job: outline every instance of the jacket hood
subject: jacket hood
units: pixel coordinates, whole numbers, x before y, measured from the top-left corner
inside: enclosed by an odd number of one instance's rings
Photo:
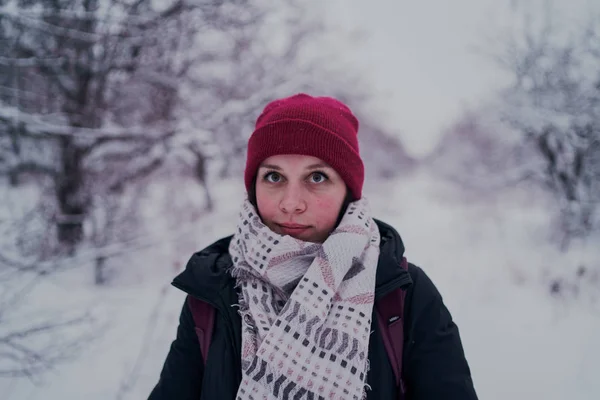
[[[235,280],[228,272],[233,265],[228,250],[232,235],[219,240],[200,251],[192,255],[186,266],[184,271],[174,278],[173,285],[193,296],[216,306],[217,299],[225,291],[229,291],[235,284]],[[399,234],[393,227],[379,220],[375,219],[381,235],[380,252],[376,275],[376,286],[375,295],[377,299],[399,286],[413,283],[408,272],[401,267],[401,261],[404,255],[405,247]]]

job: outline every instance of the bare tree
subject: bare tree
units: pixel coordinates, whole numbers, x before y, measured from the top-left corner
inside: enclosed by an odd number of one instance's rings
[[[12,150],[11,159],[4,163],[4,170],[16,183],[21,173],[33,172],[47,176],[53,183],[57,208],[55,218],[59,242],[72,248],[83,239],[83,223],[93,206],[94,194],[99,184],[109,191],[116,190],[141,176],[147,175],[160,165],[164,152],[156,151],[175,131],[172,115],[177,91],[171,80],[187,66],[174,66],[173,58],[178,46],[168,46],[167,40],[185,36],[179,31],[161,36],[161,29],[174,29],[187,8],[182,1],[174,1],[161,10],[153,9],[149,1],[124,1],[102,2],[91,0],[41,2],[36,0],[25,2],[8,1],[0,8],[1,44],[7,56],[0,58],[0,66],[5,77],[2,87],[0,122],[3,131],[11,138]],[[129,113],[128,123],[122,122],[127,100],[121,93],[138,88],[138,95],[150,100],[133,115]],[[58,155],[49,160],[40,160],[34,152],[20,150],[24,143],[41,143],[47,152]],[[105,166],[115,166],[108,172]]]
[[[533,177],[555,196],[560,208],[560,229],[563,246],[567,246],[571,239],[584,238],[598,227],[598,206],[600,202],[600,15],[591,12],[583,24],[578,25],[569,30],[555,22],[551,8],[544,8],[537,13],[543,17],[535,19],[525,11],[517,10],[515,16],[523,23],[508,36],[503,49],[496,57],[496,62],[513,76],[513,84],[503,92],[500,104],[502,117],[507,124],[521,134],[523,144],[534,150],[543,163]]]

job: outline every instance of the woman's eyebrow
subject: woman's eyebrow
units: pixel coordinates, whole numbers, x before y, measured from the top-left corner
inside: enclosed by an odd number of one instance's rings
[[[306,167],[306,169],[314,169],[329,168],[333,168],[328,165],[329,164],[321,163],[315,163],[317,164],[312,164]]]
[[[281,167],[277,166],[278,165],[268,164],[264,164],[260,165],[260,168],[271,169],[279,171],[281,170]]]
[[[304,168],[307,170],[317,169],[328,168],[332,168],[332,167],[325,163],[314,163]],[[274,164],[261,164],[259,168],[271,169],[274,170],[280,171],[283,169],[279,166]]]

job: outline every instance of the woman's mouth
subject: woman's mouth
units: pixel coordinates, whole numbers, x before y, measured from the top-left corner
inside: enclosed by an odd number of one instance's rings
[[[288,235],[294,237],[298,235],[299,235],[305,231],[310,228],[310,226],[297,224],[276,224],[284,235]]]

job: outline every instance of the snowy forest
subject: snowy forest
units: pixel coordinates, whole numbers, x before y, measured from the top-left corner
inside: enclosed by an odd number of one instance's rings
[[[377,217],[395,225],[406,243],[408,260],[422,267],[437,284],[459,327],[480,399],[600,399],[600,346],[596,339],[600,329],[600,7],[589,1],[528,1],[486,2],[502,12],[471,8],[471,1],[456,2],[457,11],[478,21],[462,46],[471,58],[456,56],[461,63],[479,60],[492,82],[471,99],[448,96],[454,108],[438,118],[434,104],[422,110],[416,100],[396,101],[394,84],[412,50],[401,45],[374,46],[383,34],[392,45],[400,34],[378,19],[380,13],[410,19],[411,5],[372,1],[376,11],[362,13],[358,1],[267,0],[0,0],[0,398],[5,400],[70,399],[146,399],[156,381],[176,329],[184,295],[169,284],[192,254],[233,231],[244,192],[243,177],[246,143],[258,114],[269,100],[299,92],[336,97],[349,104],[360,120],[359,140],[367,174],[365,192]],[[414,152],[408,144],[426,140],[401,122],[404,114],[420,115],[436,124],[428,151]],[[416,32],[410,46],[442,55],[444,48],[430,49]],[[435,37],[451,35],[440,26],[427,31]],[[431,84],[408,75],[417,87]],[[457,79],[447,67],[443,80]]]

